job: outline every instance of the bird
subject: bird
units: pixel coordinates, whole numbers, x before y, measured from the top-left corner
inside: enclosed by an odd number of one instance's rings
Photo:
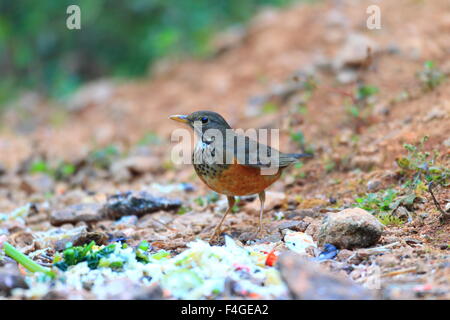
[[[187,115],[170,115],[169,119],[186,124],[193,129],[198,139],[193,151],[191,159],[195,170],[200,179],[211,189],[217,193],[226,195],[228,202],[228,207],[209,241],[213,242],[220,234],[221,227],[226,217],[232,210],[236,201],[236,196],[242,196],[258,194],[260,202],[259,226],[256,235],[260,235],[263,229],[263,217],[265,197],[265,190],[281,177],[283,171],[301,158],[313,156],[308,153],[284,153],[253,140],[246,136],[238,135],[221,115],[212,111],[197,111]],[[276,170],[263,172],[271,168]]]

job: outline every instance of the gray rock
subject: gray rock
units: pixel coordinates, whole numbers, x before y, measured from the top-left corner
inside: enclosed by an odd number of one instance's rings
[[[156,212],[161,210],[166,211],[173,211],[179,209],[182,204],[180,200],[169,199],[164,197],[156,197],[144,191],[142,192],[129,192],[121,193],[108,197],[107,203],[104,206],[101,211],[105,218],[117,220],[120,217],[133,215],[140,217],[146,214]]]
[[[130,215],[132,216],[124,216],[122,217],[114,223],[114,225],[119,226],[136,226],[138,222],[138,217],[134,215]]]
[[[399,206],[392,214],[393,216],[398,218],[404,221],[411,220],[411,215],[409,211],[403,206]]]
[[[304,232],[309,235],[315,240],[317,239],[320,231],[321,225],[321,224],[320,220],[312,220],[307,227]]]
[[[423,120],[424,122],[428,122],[432,120],[437,119],[443,118],[445,117],[447,113],[445,111],[438,107],[435,107],[427,113]]]
[[[32,174],[34,175],[25,176],[22,181],[21,185],[21,189],[29,194],[38,193],[42,194],[53,191],[55,183],[53,178],[48,175],[44,174]]]
[[[64,209],[55,211],[51,213],[50,220],[51,224],[55,226],[60,226],[67,223],[74,224],[82,221],[85,222],[94,222],[99,221],[103,219],[103,215],[101,211],[102,206],[100,204],[92,203],[85,204],[80,204],[72,205]]]
[[[353,69],[347,68],[338,72],[337,76],[336,77],[337,81],[342,84],[347,84],[355,82],[358,78],[358,72]]]
[[[277,264],[282,278],[286,284],[293,299],[312,300],[352,300],[357,299],[368,300],[373,298],[369,291],[357,284],[353,283],[350,279],[333,274],[323,268],[316,262],[307,259],[295,253],[288,252],[281,255]]]
[[[278,225],[278,230],[282,231],[282,230],[286,229],[290,229],[294,230],[301,222],[302,221],[297,221],[293,220],[295,221],[288,221],[282,222],[282,223]]]
[[[444,146],[449,147],[450,147],[450,137],[446,139],[443,143]]]
[[[377,154],[373,154],[375,155],[358,155],[353,157],[351,161],[351,167],[354,168],[358,168],[364,171],[368,171],[372,169],[372,168],[381,164],[383,159],[382,159],[381,155]]]
[[[111,166],[110,170],[115,181],[128,181],[134,176],[156,171],[156,170],[160,169],[157,159],[155,157],[147,156],[143,156],[135,155],[127,158],[115,161]]]
[[[370,180],[367,184],[367,191],[371,192],[378,191],[381,185],[381,181],[379,180]]]
[[[378,51],[378,47],[376,43],[371,39],[362,34],[356,33],[352,33],[347,36],[346,41],[342,48],[338,52],[335,57],[333,64],[335,70],[339,70],[345,67],[357,68],[366,62],[368,49],[369,47],[372,51],[372,55]]]
[[[25,289],[29,287],[28,286],[25,281],[25,276],[20,275],[16,267],[7,267],[0,269],[0,296],[9,296],[14,288],[21,288]]]
[[[336,213],[328,213],[322,222],[318,237],[319,244],[322,245],[326,243],[330,243],[341,249],[365,248],[376,244],[382,234],[384,227],[377,219],[366,211],[360,208],[349,208]]]
[[[108,237],[106,233],[100,232],[94,231],[96,232],[87,232],[83,230],[79,233],[72,236],[61,239],[57,241],[54,245],[56,251],[61,251],[65,249],[67,243],[70,242],[75,246],[81,246],[89,243],[93,241],[98,245],[106,245],[107,243]]]

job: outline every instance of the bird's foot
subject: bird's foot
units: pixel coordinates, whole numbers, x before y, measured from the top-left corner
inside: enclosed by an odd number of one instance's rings
[[[260,226],[259,226],[255,234],[255,238],[262,238],[263,235],[265,230]]]
[[[220,235],[220,229],[216,229],[211,237],[209,241],[209,244],[213,244],[213,243],[217,242],[218,239]]]

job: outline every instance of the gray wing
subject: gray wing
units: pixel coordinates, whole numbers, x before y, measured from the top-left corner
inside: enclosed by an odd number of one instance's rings
[[[256,168],[268,168],[272,166],[280,168],[286,167],[298,161],[299,158],[312,156],[309,154],[289,154],[283,153],[269,146],[256,142],[248,137],[236,136],[234,140],[234,155],[237,160],[237,162],[243,165]],[[241,143],[243,141],[238,139],[245,139],[245,143]]]

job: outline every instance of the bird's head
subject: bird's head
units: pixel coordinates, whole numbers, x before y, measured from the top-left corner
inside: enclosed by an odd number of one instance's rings
[[[231,129],[230,125],[226,121],[222,116],[215,112],[209,111],[197,111],[187,115],[173,115],[168,118],[178,122],[186,123],[201,137],[206,131],[210,129],[214,129],[218,130],[224,134],[226,129]]]

